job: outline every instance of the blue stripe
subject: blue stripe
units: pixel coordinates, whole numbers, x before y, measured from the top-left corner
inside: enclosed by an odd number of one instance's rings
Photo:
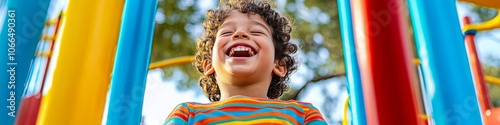
[[[432,111],[431,116],[437,125],[481,125],[482,123],[480,111],[475,93],[474,86],[466,52],[463,36],[460,27],[459,20],[455,4],[456,0],[408,0],[410,8],[410,12],[413,23],[413,27],[416,37],[418,55],[420,59],[427,91],[425,91],[430,100]]]
[[[155,16],[158,4],[157,0],[126,0],[122,18],[121,27],[113,72],[111,83],[107,119],[107,125],[137,125],[141,122],[144,93],[146,84],[146,78],[148,70],[150,58]]]

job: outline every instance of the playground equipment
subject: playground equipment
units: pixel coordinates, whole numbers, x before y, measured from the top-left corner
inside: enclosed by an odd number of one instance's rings
[[[417,94],[413,88],[417,83],[416,71],[412,66],[409,38],[405,29],[405,22],[402,9],[392,9],[388,11],[387,6],[391,2],[397,5],[402,5],[402,1],[398,0],[385,0],[381,1],[359,0],[352,0],[351,5],[353,26],[359,70],[362,83],[363,95],[365,103],[366,119],[369,124],[377,123],[382,125],[391,124],[405,123],[409,125],[416,124],[421,124],[422,120],[417,119],[417,115],[421,113],[421,103],[415,98]],[[372,16],[374,12],[385,12],[389,18],[379,20],[380,16]],[[399,103],[392,103],[396,101]]]
[[[155,16],[157,5],[157,0],[127,0],[125,3],[125,7],[122,20],[124,21],[121,26],[120,36],[117,49],[114,69],[113,70],[113,77],[111,82],[110,95],[110,100],[108,106],[107,124],[110,125],[136,124],[141,122],[144,93],[146,86],[146,79],[150,57]]]
[[[45,24],[50,0],[36,0],[34,4],[24,4],[26,0],[11,0],[0,4],[11,10],[15,10],[15,17],[6,14],[0,35],[9,36],[9,19],[15,18],[18,31],[16,46],[15,59],[10,61],[8,57],[0,58],[0,64],[8,64],[3,70],[16,67],[15,88],[0,88],[0,97],[16,99],[4,103],[13,107],[15,117],[0,115],[0,121],[4,124],[29,125],[34,124],[101,124],[104,117],[106,124],[139,124],[141,120],[142,108],[147,70],[157,68],[188,63],[194,59],[190,56],[175,58],[149,64],[152,36],[157,0],[121,0],[113,1],[91,0],[71,0],[66,11],[56,18],[49,19]],[[496,117],[500,116],[500,109],[492,107],[484,82],[500,84],[500,79],[484,75],[479,62],[473,39],[475,33],[500,27],[500,16],[481,24],[470,24],[470,20],[466,19],[464,29],[460,29],[454,0],[408,0],[415,33],[419,58],[412,57],[409,37],[407,33],[404,11],[405,7],[401,0],[338,0],[349,96],[345,109],[351,109],[350,118],[344,116],[343,124],[363,125],[370,124],[458,124],[471,125],[482,124],[493,125],[500,124]],[[461,0],[492,8],[500,9],[500,2],[485,0]],[[103,114],[106,104],[105,100],[109,88],[109,98],[107,114]],[[0,81],[10,81],[12,77],[0,77]],[[34,32],[28,34],[18,32],[27,29]],[[1,76],[11,76],[10,72],[0,72]],[[0,108],[1,112],[11,112],[10,108]],[[0,45],[2,49],[9,50],[9,45]],[[9,55],[8,51],[0,51],[0,55]],[[420,80],[415,69],[421,70]]]
[[[124,3],[119,1],[79,0],[69,2],[66,14],[63,18],[63,26],[58,50],[56,60],[57,65],[54,70],[51,86],[45,94],[40,109],[38,117],[37,124],[101,124],[103,113],[106,95],[111,77],[111,71],[113,67],[113,60],[120,27],[122,6],[117,6]]]
[[[370,1],[356,0],[338,0],[339,8],[349,94],[351,99],[350,103],[351,113],[350,117],[352,125],[377,124],[432,124],[445,125],[449,124],[458,125],[477,125],[482,124],[493,125],[500,124],[500,121],[495,121],[497,116],[500,116],[497,110],[491,106],[485,85],[485,81],[499,84],[498,78],[488,76],[484,77],[477,55],[473,41],[473,34],[477,31],[489,30],[500,27],[500,19],[498,15],[493,19],[481,24],[468,24],[464,26],[466,46],[460,42],[464,40],[458,20],[454,0],[443,0],[439,1],[429,0],[408,0],[414,29],[419,60],[415,61],[422,73],[421,90],[422,94],[418,93],[418,84],[401,81],[397,81],[401,74],[416,78],[416,74],[408,74],[406,70],[394,70],[408,67],[387,66],[395,60],[409,60],[411,57],[403,57],[387,52],[394,47],[404,49],[399,51],[400,55],[409,55],[403,51],[411,50],[408,46],[399,44],[409,44],[404,28],[397,26],[406,26],[401,9],[405,7],[400,1],[388,0],[381,0],[374,3]],[[400,94],[403,89],[411,92],[404,96],[411,99],[418,97],[422,99],[425,104],[424,108],[417,104],[413,104],[408,100],[402,100],[387,93]],[[484,0],[463,0],[499,9],[500,2],[495,2]],[[392,80],[383,81],[384,77],[380,74],[392,76]],[[414,65],[407,61],[403,61],[401,65]],[[393,106],[396,104],[412,106],[408,107]],[[382,68],[386,71],[391,69],[391,72],[383,72],[377,68]],[[401,110],[406,111],[398,113],[392,110]],[[415,103],[423,103],[416,99]],[[403,87],[413,87],[408,89]],[[392,60],[387,62],[383,60]]]
[[[17,21],[15,25],[18,32],[16,49],[21,51],[16,52],[16,60],[9,62],[7,57],[0,59],[3,64],[13,64],[16,69],[16,88],[11,90],[1,89],[1,97],[9,98],[10,90],[16,93],[12,102],[13,108],[16,112],[24,89],[35,91],[34,94],[26,93],[18,116],[16,124],[101,124],[106,99],[113,68],[113,60],[124,60],[121,50],[127,50],[126,46],[131,46],[131,41],[144,45],[141,52],[136,52],[145,58],[138,60],[123,61],[131,64],[116,63],[124,70],[123,66],[134,67],[142,61],[142,75],[135,74],[139,79],[137,83],[144,84],[147,68],[151,43],[152,30],[157,1],[153,0],[146,1],[132,0],[127,0],[123,18],[135,25],[123,25],[121,29],[121,35],[128,38],[119,42],[118,39],[122,17],[123,0],[112,1],[90,0],[70,0],[65,16],[64,14],[60,36],[55,43],[55,50],[34,54],[39,39],[52,41],[57,37],[40,37],[44,26],[46,14],[51,0],[45,0],[29,1],[22,0],[18,1],[7,1],[4,7],[15,11]],[[110,106],[108,124],[139,124],[141,116],[142,98],[139,94],[140,104],[130,107],[128,102],[122,103],[113,103],[114,108]],[[35,55],[53,58],[45,58],[46,62],[42,68],[31,67],[30,64]],[[16,117],[4,115],[0,117],[2,124],[13,124]],[[112,95],[131,95],[126,88],[121,94],[119,89],[113,89]],[[7,22],[2,29],[2,36],[8,36]],[[122,114],[115,116],[119,110],[128,111],[134,114]],[[115,80],[112,84],[124,85],[119,80]],[[24,85],[29,76],[31,80],[30,85]],[[138,33],[134,26],[145,29]],[[10,72],[1,72],[2,76],[8,76]],[[8,81],[10,77],[0,77],[4,81]],[[45,71],[50,67],[55,67],[53,71]],[[115,52],[118,41],[118,48],[120,53]],[[8,112],[6,108],[1,108],[2,112]],[[142,94],[144,90],[134,91]],[[127,105],[134,110],[125,109]],[[133,77],[126,77],[125,80],[133,79]],[[9,46],[0,46],[6,50]],[[42,84],[46,81],[52,81],[48,84]],[[8,21],[9,15],[4,19]],[[119,58],[115,59],[115,53]],[[121,120],[125,118],[131,121]],[[27,34],[31,36],[21,36]],[[29,73],[27,68],[31,68]],[[42,98],[42,88],[44,89]]]
[[[62,15],[61,12],[58,17],[54,19],[50,20],[45,24],[44,35],[38,45],[37,50],[37,55],[35,59],[33,69],[31,70],[33,75],[28,79],[30,79],[25,90],[21,103],[19,107],[19,113],[16,117],[15,124],[20,125],[31,125],[36,124],[37,119],[43,95],[42,91],[46,82],[48,72],[48,68],[51,60],[51,52],[53,51],[56,37],[57,32],[58,33]],[[51,34],[48,37],[47,34]]]
[[[1,65],[0,80],[4,87],[0,87],[0,98],[3,100],[0,104],[3,106],[9,106],[0,108],[0,112],[4,113],[0,117],[1,124],[13,124],[15,120],[15,115],[17,115],[24,89],[26,86],[27,80],[30,75],[30,68],[32,61],[35,57],[35,51],[38,43],[41,37],[41,33],[45,25],[45,20],[50,1],[51,0],[9,0],[7,1],[0,1],[0,5],[3,5],[5,10],[1,11],[6,13],[6,15],[0,14],[5,17],[0,17],[4,22],[1,27],[0,36],[2,36],[0,48],[1,49],[0,53],[1,57],[0,62]],[[38,3],[36,4],[25,4],[27,3]],[[7,36],[11,37],[9,40]]]
[[[500,108],[493,108],[487,90],[485,81],[488,81],[492,83],[496,83],[496,84],[500,83],[500,79],[489,76],[485,77],[484,76],[481,64],[479,60],[475,44],[474,38],[475,34],[479,31],[492,30],[490,29],[500,28],[500,14],[497,14],[497,16],[490,20],[479,24],[472,24],[469,17],[464,17],[463,21],[464,25],[463,31],[464,31],[466,41],[465,41],[470,64],[472,68],[472,73],[474,77],[476,88],[476,92],[478,96],[481,109],[482,116],[486,125],[494,125],[500,123],[500,119],[497,117],[500,116]],[[463,0],[469,2],[474,2],[479,5],[484,6],[490,7],[500,11],[500,1],[497,1],[489,3],[483,0],[479,0],[475,1],[471,0]]]

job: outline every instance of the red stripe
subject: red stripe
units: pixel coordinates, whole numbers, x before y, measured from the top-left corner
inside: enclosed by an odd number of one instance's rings
[[[305,119],[304,122],[306,123],[316,120],[320,120],[324,121],[323,117],[320,115],[314,115],[316,116],[312,116]]]
[[[185,121],[189,120],[188,119],[188,118],[185,114],[181,113],[176,113],[172,116],[178,117],[184,120]]]

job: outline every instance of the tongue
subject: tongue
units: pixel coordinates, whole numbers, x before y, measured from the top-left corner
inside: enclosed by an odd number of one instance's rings
[[[250,54],[248,52],[244,51],[235,51],[233,55],[231,56],[234,57],[250,57]]]

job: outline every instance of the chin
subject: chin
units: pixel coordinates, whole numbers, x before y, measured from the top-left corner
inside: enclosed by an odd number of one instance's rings
[[[248,66],[233,66],[229,68],[228,71],[231,75],[236,76],[249,76],[253,74],[254,72],[255,74],[255,70],[254,70]]]

